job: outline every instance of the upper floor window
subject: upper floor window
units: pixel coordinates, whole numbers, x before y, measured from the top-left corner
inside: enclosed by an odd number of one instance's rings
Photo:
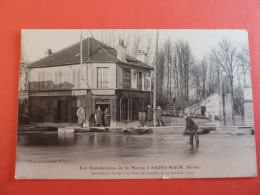
[[[101,67],[103,68],[97,68],[97,87],[100,88],[108,88],[109,84],[108,75],[108,68]]]
[[[72,83],[73,87],[76,87],[76,69],[72,69]]]
[[[45,73],[43,70],[42,75],[42,80],[41,85],[41,89],[46,89],[46,82]]]
[[[131,82],[131,70],[129,69],[124,68],[123,71],[123,78],[122,76],[123,84],[123,88],[126,89],[131,88],[132,83]]]
[[[55,88],[59,89],[58,88],[59,82],[58,79],[59,74],[58,76],[58,70],[55,70],[54,80],[55,86]]]
[[[136,89],[138,88],[138,72],[134,70],[131,70],[131,88]]]
[[[81,73],[81,68],[73,68],[72,71],[72,84],[74,88],[80,88],[81,86],[81,82],[82,78]]]
[[[142,72],[138,72],[138,88],[139,90],[143,90],[143,76]]]
[[[139,72],[135,70],[131,70],[131,88],[141,90],[143,90],[143,81],[144,83],[143,73],[141,72]]]
[[[61,89],[63,88],[63,74],[62,70],[59,70],[58,77],[58,88]]]
[[[42,76],[41,72],[38,72],[38,79],[37,77],[38,83],[38,90],[42,89],[41,88]]]
[[[81,72],[81,68],[77,68],[77,88],[80,88],[81,86],[81,79],[82,81]]]

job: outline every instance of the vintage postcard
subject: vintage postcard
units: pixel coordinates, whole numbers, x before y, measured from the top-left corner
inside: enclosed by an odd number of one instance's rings
[[[114,30],[80,29],[78,30],[22,30],[19,96],[19,105],[15,178],[20,179],[113,179],[168,178],[209,178],[232,177],[257,177],[256,153],[255,147],[253,107],[248,39],[247,30],[147,30]]]

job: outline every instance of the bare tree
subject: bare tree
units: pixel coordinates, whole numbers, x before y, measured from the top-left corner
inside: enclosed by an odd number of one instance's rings
[[[180,102],[180,107],[183,107],[180,109],[183,109],[188,106],[189,102],[189,82],[190,70],[190,66],[194,63],[194,59],[192,54],[191,49],[188,43],[182,40],[180,40],[175,43],[176,63],[178,70],[179,78],[177,91],[178,96],[177,98]]]
[[[21,50],[21,54],[20,67],[20,79],[19,83],[21,91],[22,90],[28,90],[29,69],[28,70],[29,61],[27,59],[26,54],[24,50]]]
[[[234,94],[234,78],[235,70],[237,67],[237,48],[232,42],[227,40],[228,39],[223,39],[223,40],[219,42],[217,47],[212,50],[210,54],[211,61],[215,62],[215,64],[220,66],[221,68],[225,73],[227,75],[230,87],[231,100],[232,108],[234,108],[233,102]],[[233,116],[233,111],[232,114]]]
[[[248,45],[243,44],[241,47],[241,48],[237,56],[238,64],[238,69],[239,67],[238,71],[239,73],[237,74],[243,74],[243,86],[246,87],[247,87],[247,81],[246,83],[247,74],[250,74],[250,69],[249,54]]]
[[[158,57],[157,72],[157,83],[156,81],[157,89],[157,100],[160,105],[164,107],[166,105],[167,101],[165,98],[164,93],[163,87],[164,85],[165,65],[165,59],[164,52],[161,48],[158,53]]]
[[[152,63],[151,59],[152,60],[153,58],[152,57],[153,51],[154,53],[153,48],[153,36],[148,34],[146,36],[146,40],[144,48],[145,48],[144,50],[147,55],[146,63]]]
[[[190,68],[190,83],[191,87],[195,90],[196,96],[196,100],[200,100],[206,97],[207,97],[207,90],[206,86],[208,77],[208,70],[207,72],[208,66],[207,61],[205,57],[199,62],[194,62]]]
[[[165,62],[166,67],[165,71],[166,81],[166,85],[167,89],[166,98],[168,101],[172,99],[172,79],[171,75],[172,71],[172,63],[173,51],[173,47],[171,42],[169,38],[164,44],[164,48]]]

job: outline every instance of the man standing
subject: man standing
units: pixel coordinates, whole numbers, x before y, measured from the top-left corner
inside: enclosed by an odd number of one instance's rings
[[[153,111],[149,103],[148,106],[146,108],[147,114],[147,118],[149,128],[151,126],[152,126],[153,115]]]
[[[106,127],[109,127],[110,125],[110,112],[108,108],[106,108],[104,112],[105,124]]]
[[[79,107],[76,114],[78,118],[78,123],[82,128],[83,126],[83,125],[85,118],[85,111],[83,107],[84,106],[80,106],[80,109]]]
[[[161,122],[162,126],[164,126],[164,123],[162,119],[162,114],[163,114],[162,110],[160,106],[157,106],[156,113],[156,117],[158,124],[159,127]]]
[[[199,138],[197,133],[198,127],[192,119],[185,114],[184,113],[183,118],[186,119],[186,129],[184,130],[188,130],[190,133],[190,144],[193,145],[193,140],[195,137],[196,144],[198,147],[199,143]]]
[[[102,115],[103,113],[101,109],[100,110],[100,106],[98,106],[97,111],[96,109],[95,116],[96,124],[98,127],[102,125]]]

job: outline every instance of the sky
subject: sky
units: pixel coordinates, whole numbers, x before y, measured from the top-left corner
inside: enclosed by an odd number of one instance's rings
[[[27,29],[22,31],[22,41],[21,43],[22,51],[28,61],[31,62],[38,60],[46,56],[47,49],[52,49],[53,52],[55,52],[65,48],[77,42],[79,43],[81,32],[84,38],[91,36],[90,32],[91,32],[96,39],[100,40],[102,35],[102,31],[107,31],[111,32],[115,34],[119,33],[136,33],[140,32],[152,36],[155,41],[156,34],[156,30],[143,29],[141,30],[90,30],[65,30],[66,29],[60,30],[39,30]],[[202,59],[204,55],[208,53],[212,48],[216,46],[219,41],[225,38],[232,41],[236,44],[248,44],[248,35],[246,30],[181,30],[159,29],[159,48],[165,40],[170,39],[174,41],[180,40],[188,41],[191,47],[193,54],[197,60]]]

